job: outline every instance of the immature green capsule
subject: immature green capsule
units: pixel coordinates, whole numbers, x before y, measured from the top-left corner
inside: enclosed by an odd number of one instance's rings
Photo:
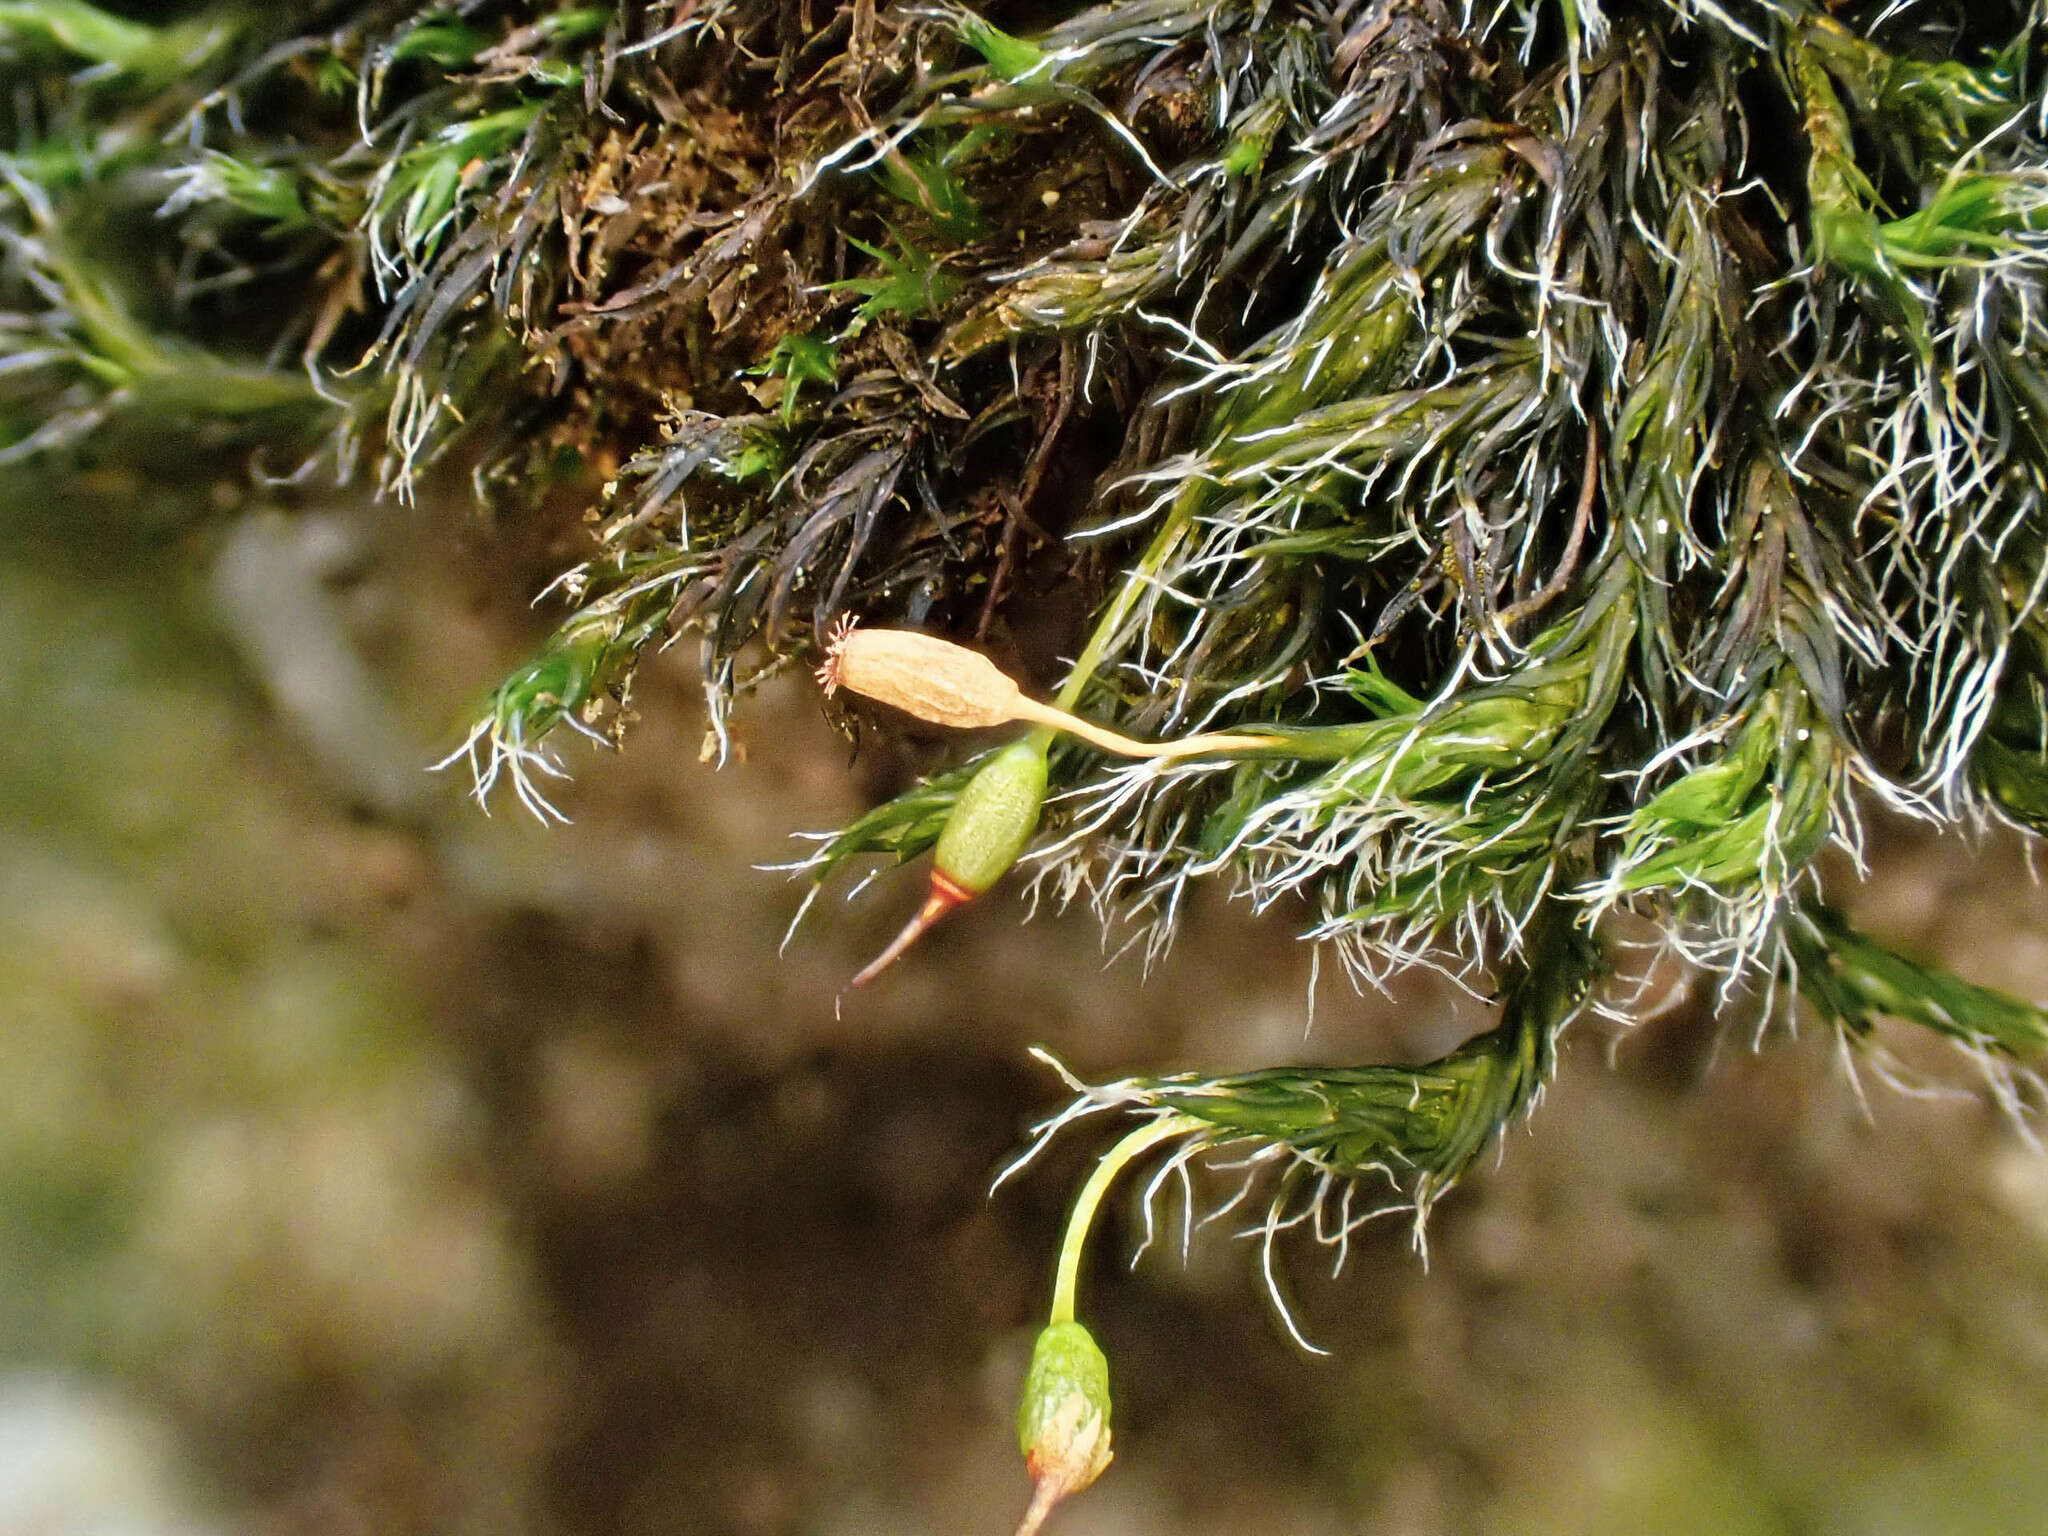
[[[1002,749],[967,782],[950,813],[935,850],[930,891],[923,906],[885,950],[851,980],[850,987],[862,986],[886,968],[946,913],[994,886],[1016,861],[1036,829],[1047,785],[1046,743],[1033,736]]]
[[[1047,750],[1041,741],[1027,739],[1000,750],[964,787],[935,848],[934,876],[949,881],[968,898],[993,886],[1012,866],[1037,827],[1047,784]]]
[[[1018,1411],[1018,1439],[1035,1486],[1031,1502],[1017,1536],[1032,1536],[1055,1504],[1093,1484],[1111,1460],[1109,1375],[1106,1358],[1085,1327],[1071,1320],[1051,1324],[1038,1335]]]

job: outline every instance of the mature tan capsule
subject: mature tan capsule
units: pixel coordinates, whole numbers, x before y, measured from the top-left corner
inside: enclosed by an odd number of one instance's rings
[[[859,628],[847,617],[835,630],[816,676],[828,696],[842,687],[935,724],[974,729],[1020,720],[1072,734],[1106,751],[1134,758],[1164,759],[1274,748],[1279,738],[1245,733],[1206,733],[1157,744],[1139,741],[1031,697],[987,658],[953,642],[907,630]]]
[[[958,728],[988,727],[1021,718],[1023,697],[1018,685],[983,655],[943,639],[907,630],[857,627],[843,623],[834,634],[817,678],[828,695],[842,687],[935,724]]]

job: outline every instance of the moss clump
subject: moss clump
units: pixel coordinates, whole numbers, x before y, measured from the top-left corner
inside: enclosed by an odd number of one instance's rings
[[[1041,883],[1168,937],[1192,881],[1229,880],[1256,904],[1311,903],[1315,937],[1366,976],[1421,960],[1484,974],[1504,995],[1502,1028],[1428,1067],[1123,1084],[1081,1100],[1197,1117],[1307,1175],[1317,1203],[1378,1168],[1421,1210],[1541,1085],[1555,1035],[1592,996],[1616,917],[1645,917],[1728,984],[1799,996],[1855,1040],[1884,1012],[2004,1059],[2033,1051],[2043,1016],[1885,953],[1819,904],[1816,855],[1855,836],[1859,795],[1946,823],[2047,828],[2048,167],[2039,0],[1348,0],[1333,7],[1139,0],[981,17],[956,5],[803,7],[724,0],[678,9],[533,4],[200,6],[156,26],[63,0],[0,5],[27,109],[0,172],[0,460],[60,451],[135,412],[270,442],[319,430],[398,493],[455,447],[493,498],[581,490],[597,526],[559,637],[499,692],[471,743],[482,788],[504,779],[536,810],[556,728],[610,734],[639,656],[694,631],[717,729],[759,668],[815,652],[840,616],[999,638],[1017,594],[1061,584],[1093,610],[1058,702],[1145,738],[1235,729],[1261,746],[1134,768],[1064,741],[1049,760],[1056,808],[1026,856]],[[844,830],[814,864],[929,849],[968,774],[952,771]]]

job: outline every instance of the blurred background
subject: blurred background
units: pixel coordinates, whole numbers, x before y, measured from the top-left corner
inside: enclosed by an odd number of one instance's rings
[[[624,753],[573,750],[566,828],[464,801],[461,775],[423,772],[547,623],[523,602],[581,554],[573,518],[490,528],[466,512],[297,496],[288,515],[230,481],[193,491],[118,469],[43,476],[12,469],[0,489],[0,1536],[1008,1533],[1026,1498],[1010,1417],[1069,1195],[1108,1127],[1078,1130],[991,1198],[989,1180],[1065,1093],[1025,1049],[1042,1043],[1083,1074],[1429,1056],[1480,1026],[1484,1009],[1428,977],[1361,999],[1327,976],[1307,1035],[1308,954],[1287,928],[1213,901],[1154,975],[1106,957],[1092,919],[1025,914],[1008,891],[963,914],[836,1017],[833,992],[917,902],[922,871],[887,874],[853,906],[826,899],[778,956],[802,888],[767,870],[931,761],[928,748],[870,738],[855,758],[802,678],[786,678],[741,718],[737,761],[715,772],[687,659],[648,672]],[[2048,1532],[2048,1162],[1947,1052],[1897,1039],[1912,1092],[1849,1068],[1819,1032],[1762,1045],[1675,974],[1637,1028],[1578,1027],[1539,1114],[1436,1213],[1426,1268],[1398,1225],[1371,1229],[1337,1278],[1312,1245],[1286,1255],[1296,1313],[1327,1359],[1294,1348],[1259,1289],[1249,1245],[1220,1230],[1125,1268],[1142,1230],[1128,1192],[1101,1228],[1081,1304],[1116,1372],[1118,1463],[1054,1523],[1061,1536],[1557,1534]],[[2048,900],[2013,843],[1943,844],[1874,820],[1857,915],[1880,933],[2031,998],[2048,993]]]

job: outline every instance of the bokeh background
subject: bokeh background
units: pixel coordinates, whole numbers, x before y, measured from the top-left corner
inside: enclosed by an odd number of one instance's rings
[[[1067,1198],[1103,1131],[1079,1131],[991,1198],[989,1180],[1064,1094],[1025,1049],[1042,1043],[1083,1074],[1431,1055],[1480,1025],[1481,1007],[1428,977],[1361,999],[1327,978],[1306,1035],[1308,957],[1286,926],[1211,901],[1154,975],[1106,957],[1094,923],[991,896],[837,1015],[833,992],[915,904],[921,873],[887,875],[851,906],[827,900],[778,955],[802,889],[766,870],[929,763],[935,744],[870,738],[855,757],[800,678],[775,685],[741,719],[739,760],[715,772],[687,658],[646,672],[625,752],[574,751],[567,828],[465,802],[457,777],[423,772],[547,621],[526,602],[580,552],[573,517],[491,526],[466,511],[295,491],[285,511],[234,478],[192,489],[181,449],[141,442],[97,468],[6,472],[0,515],[0,1536],[1008,1533],[1026,1497],[1010,1420]],[[1118,1463],[1055,1527],[1064,1536],[1512,1533],[1516,1536],[2048,1533],[2048,1162],[1945,1051],[1894,1040],[1910,1092],[1850,1067],[1818,1032],[1763,1044],[1674,972],[1636,1028],[1579,1027],[1539,1114],[1436,1213],[1426,1268],[1398,1226],[1370,1231],[1335,1279],[1312,1246],[1285,1255],[1297,1315],[1328,1358],[1295,1349],[1260,1292],[1248,1245],[1222,1231],[1124,1267],[1141,1229],[1127,1199],[1102,1227],[1082,1303],[1116,1370]],[[2048,994],[2048,899],[2009,840],[1943,844],[1874,816],[1856,913],[1885,936],[2033,998]]]

